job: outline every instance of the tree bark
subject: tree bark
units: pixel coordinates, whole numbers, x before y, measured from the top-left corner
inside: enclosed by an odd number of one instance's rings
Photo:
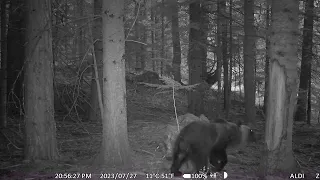
[[[292,148],[292,138],[294,106],[296,102],[297,88],[297,82],[298,78],[297,73],[299,34],[299,17],[298,19],[299,6],[298,1],[284,0],[280,1],[274,0],[272,2],[272,21],[270,35],[270,63],[269,94],[266,118],[266,131],[264,153],[262,157],[259,171],[262,177],[269,175],[273,175],[289,177],[290,173],[297,173],[297,164],[294,158]]]
[[[307,106],[308,98],[308,91],[309,81],[311,78],[311,67],[313,55],[312,56],[313,38],[313,18],[314,0],[307,0],[305,4],[305,15],[304,22],[303,35],[302,56],[301,66],[300,77],[300,82],[298,95],[297,108],[295,116],[295,120],[298,121],[304,121],[304,123],[307,119],[307,110],[308,104]]]
[[[163,76],[164,72],[164,66],[165,50],[165,33],[164,35],[165,31],[165,18],[164,11],[165,10],[162,10],[161,13],[161,50],[160,55],[161,59],[160,64],[160,75]],[[161,0],[161,5],[162,9],[166,6],[164,6],[164,0]]]
[[[308,92],[308,102],[307,117],[307,124],[310,125],[311,123],[311,116],[312,116],[311,112],[312,108],[311,101],[311,97],[312,87],[311,83],[312,81],[310,77],[309,81]]]
[[[267,3],[266,20],[266,27],[267,31],[266,36],[266,51],[265,68],[265,85],[264,90],[265,88],[264,95],[264,113],[266,113],[267,105],[268,95],[269,77],[269,63],[270,59],[269,54],[270,44],[269,35],[270,21],[270,7],[269,3]]]
[[[101,16],[102,0],[94,0],[94,11],[95,19],[93,23],[92,32],[94,44],[95,56],[97,62],[98,74],[99,77],[96,77],[94,68],[92,68],[92,72],[91,91],[91,96],[90,101],[91,107],[89,111],[89,120],[100,121],[101,119],[101,114],[99,105],[99,101],[97,87],[97,81],[99,80],[102,90],[102,52],[103,50],[101,36],[102,38],[102,19],[97,16]]]
[[[233,66],[233,54],[232,50],[233,46],[233,35],[232,31],[233,27],[232,28],[233,21],[232,12],[233,0],[229,0],[229,33],[229,62],[230,60],[229,67],[229,72],[228,95],[229,98],[227,102],[228,104],[228,111],[225,113],[227,113],[227,117],[228,119],[229,111],[232,107],[231,100],[230,94],[231,95],[232,82]]]
[[[254,13],[253,9],[254,5],[254,1],[252,0],[245,0],[244,5],[244,30],[245,34],[244,39],[244,45],[243,49],[244,59],[244,82],[245,100],[245,104],[246,118],[247,122],[251,123],[255,123],[255,117],[256,113],[255,104],[255,42],[254,19]]]
[[[223,82],[224,102],[224,107],[225,115],[226,119],[228,117],[230,101],[229,95],[228,90],[229,92],[229,61],[228,57],[227,36],[227,29],[228,27],[227,22],[228,22],[226,10],[226,1],[224,0],[220,0],[219,9],[220,7],[221,17],[221,39],[222,51],[223,71]]]
[[[107,165],[131,165],[129,142],[128,143],[127,120],[126,93],[125,68],[125,60],[123,59],[125,43],[124,40],[124,25],[123,21],[124,11],[124,0],[104,0],[102,3],[102,16],[103,48],[103,81],[104,115],[102,123],[103,129],[103,136],[100,154],[96,159],[96,163]]]
[[[217,59],[217,67],[216,74],[217,72],[218,89],[219,94],[221,91],[221,80],[222,62],[222,56],[221,39],[221,29],[223,22],[222,24],[223,18],[223,12],[220,4],[224,2],[224,0],[218,0],[217,3],[217,23],[216,42],[217,51],[216,49]]]
[[[189,45],[188,59],[189,73],[189,85],[195,84],[203,82],[203,68],[207,68],[203,66],[203,59],[207,57],[204,54],[205,50],[202,49],[205,48],[202,43],[203,34],[201,31],[201,18],[203,18],[203,12],[199,2],[194,2],[189,5],[190,22]],[[204,94],[204,89],[201,87],[194,91],[190,91],[188,95],[188,112],[198,116],[204,113],[204,106],[203,102]],[[195,28],[198,24],[199,28]]]
[[[25,159],[30,161],[37,160],[54,160],[58,159],[56,136],[56,125],[54,119],[54,105],[53,82],[53,64],[51,20],[51,0],[27,0],[27,24],[26,33],[28,41],[29,42],[26,47],[26,53],[28,56],[25,67],[25,82],[26,86],[25,91],[25,124],[26,122],[25,131],[26,137],[25,152]],[[40,31],[42,35],[38,35]]]
[[[178,1],[176,0],[172,0],[170,5],[172,10],[171,13],[172,13],[171,18],[172,16],[171,22],[172,28],[171,26],[172,34],[173,53],[173,59],[172,63],[174,80],[181,83],[181,50],[180,41],[179,24],[179,20],[178,11],[179,13]]]
[[[1,60],[0,79],[0,127],[5,128],[7,125],[7,59],[7,21],[7,0],[3,0],[1,3]]]

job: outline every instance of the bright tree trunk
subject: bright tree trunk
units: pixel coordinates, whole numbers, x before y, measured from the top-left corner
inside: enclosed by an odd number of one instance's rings
[[[102,145],[99,157],[97,157],[97,163],[112,165],[128,165],[131,160],[130,157],[130,152],[127,129],[127,118],[125,72],[125,60],[123,59],[125,43],[124,38],[124,25],[123,21],[124,9],[124,0],[104,0],[102,3],[102,11],[103,53],[103,91],[104,105],[102,123],[103,128]]]
[[[25,131],[25,144],[25,160],[54,160],[58,158],[56,135],[56,127],[54,117],[54,105],[53,82],[53,65],[51,19],[51,0],[27,0],[27,24],[26,33],[28,41],[26,48],[26,54],[28,54],[28,58],[25,65],[25,124],[26,122]]]
[[[283,0],[282,1],[274,0],[272,2],[272,21],[270,35],[270,59],[269,96],[267,105],[265,147],[265,151],[261,160],[261,167],[260,172],[264,178],[267,175],[278,175],[282,174],[288,178],[288,173],[296,173],[296,162],[293,156],[292,145],[293,115],[297,92],[297,83],[298,79],[297,72],[298,54],[297,56],[299,41],[299,30],[298,25],[299,21],[298,14],[299,10],[298,5],[299,1]]]

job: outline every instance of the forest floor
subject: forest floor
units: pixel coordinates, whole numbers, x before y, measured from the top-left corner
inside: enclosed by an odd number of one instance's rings
[[[70,114],[78,121],[73,121],[68,117],[64,119],[64,115],[57,115],[56,119],[57,129],[57,140],[59,153],[62,158],[56,162],[39,162],[32,164],[23,161],[23,121],[18,119],[10,119],[8,128],[1,130],[0,141],[1,139],[0,152],[0,180],[2,174],[2,179],[57,179],[58,174],[69,173],[91,173],[93,179],[100,179],[102,173],[114,173],[129,172],[137,174],[136,179],[155,179],[150,176],[155,173],[169,173],[170,162],[164,158],[164,152],[162,146],[164,139],[166,125],[170,123],[173,125],[175,116],[172,97],[171,90],[159,90],[142,86],[137,87],[127,84],[128,132],[130,147],[132,151],[132,161],[133,165],[126,169],[121,169],[114,167],[98,167],[94,165],[94,160],[100,149],[102,132],[101,122],[95,121],[86,121],[84,117],[80,120],[74,114]],[[293,140],[295,158],[298,160],[300,169],[306,174],[308,179],[316,176],[316,172],[320,172],[320,145],[319,141],[320,131],[320,125],[307,126],[295,125]],[[265,121],[257,114],[256,125],[259,141],[250,145],[240,154],[233,154],[234,159],[227,164],[225,169],[229,176],[228,179],[256,179],[255,174],[260,163]],[[206,116],[210,119],[220,116],[218,109],[222,107],[222,103],[217,100],[218,95],[214,93],[210,92],[206,101]],[[243,120],[244,114],[243,102],[232,100],[232,109],[230,113],[230,119],[234,120],[238,118]],[[187,97],[185,92],[180,92],[176,94],[176,100],[177,114],[182,115],[186,113],[187,103]],[[112,177],[106,175],[105,179]],[[74,177],[70,179],[82,179]]]

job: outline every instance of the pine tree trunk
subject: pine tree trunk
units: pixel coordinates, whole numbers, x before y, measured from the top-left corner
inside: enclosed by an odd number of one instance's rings
[[[226,1],[224,0],[220,0],[219,8],[222,16],[221,23],[222,24],[221,31],[222,37],[221,35],[222,45],[222,51],[223,71],[223,81],[224,101],[224,108],[226,119],[228,116],[230,102],[229,93],[228,94],[229,88],[229,61],[228,57],[227,36],[227,32],[228,24],[227,26],[228,19],[227,21],[226,5]]]
[[[0,79],[0,128],[5,128],[7,125],[7,59],[7,21],[7,0],[3,0],[1,3],[1,60]]]
[[[56,136],[56,127],[54,117],[54,105],[53,82],[53,64],[51,20],[51,0],[27,0],[27,24],[26,33],[28,41],[29,42],[26,47],[26,54],[29,55],[25,65],[25,82],[26,86],[25,93],[25,134],[26,132],[25,157],[26,160],[54,160],[58,159]],[[39,32],[41,32],[41,36],[39,36]]]
[[[190,25],[189,42],[188,62],[189,70],[189,85],[201,83],[203,79],[202,71],[203,73],[203,66],[202,60],[206,57],[203,53],[204,51],[200,48],[204,48],[200,42],[203,37],[200,36],[203,35],[200,28],[194,28]],[[190,91],[188,97],[188,112],[198,116],[204,113],[204,106],[203,101],[204,95],[204,91],[202,88],[198,88],[198,89],[194,91]],[[202,10],[199,2],[194,2],[189,5],[190,19],[190,24],[201,24]]]
[[[101,119],[101,114],[99,105],[99,101],[96,81],[99,80],[101,88],[102,88],[102,50],[103,52],[101,37],[102,37],[101,32],[102,34],[102,19],[97,17],[96,18],[93,23],[92,33],[93,37],[94,44],[95,56],[98,68],[98,73],[99,79],[96,77],[94,68],[92,68],[92,72],[91,91],[91,96],[90,101],[91,107],[89,111],[89,120],[100,121]],[[94,15],[96,16],[101,16],[102,1],[103,0],[94,0]]]
[[[232,26],[233,22],[232,13],[233,0],[229,0],[229,33],[229,62],[230,60],[229,69],[229,76],[228,93],[228,98],[229,96],[228,103],[228,108],[229,106],[227,113],[226,111],[227,115],[228,115],[232,105],[230,101],[231,101],[231,95],[232,83],[233,65],[233,56],[232,52],[233,44],[233,39]]]
[[[255,123],[255,117],[256,113],[255,104],[255,48],[255,42],[254,19],[254,13],[253,9],[254,5],[254,1],[252,0],[246,0],[244,3],[244,30],[245,34],[244,39],[244,45],[243,49],[244,59],[244,80],[245,102],[245,107],[247,122],[251,123]]]
[[[296,101],[298,76],[297,72],[299,36],[299,30],[298,26],[299,22],[298,14],[299,10],[299,1],[283,0],[281,1],[273,0],[272,5],[272,21],[270,33],[270,63],[269,94],[266,118],[266,126],[265,145],[263,157],[261,160],[260,172],[262,177],[269,175],[282,175],[287,178],[290,173],[297,173],[297,165],[293,155],[292,144],[292,138],[294,107]]]
[[[172,0],[170,5],[172,10],[172,16],[171,22],[172,28],[172,35],[173,53],[173,59],[172,63],[174,80],[178,82],[181,82],[181,49],[180,42],[179,23],[179,19],[178,14],[179,10],[178,5],[178,1],[176,0]]]
[[[269,52],[270,46],[269,33],[268,34],[267,32],[266,39],[266,51],[265,68],[265,76],[264,99],[264,113],[266,113],[267,105],[268,95],[269,77],[269,60],[270,62]],[[270,6],[267,2],[266,20],[266,28],[268,31],[269,32],[270,24]]]
[[[312,82],[310,77],[309,81],[308,92],[308,101],[307,116],[307,124],[310,125],[311,123],[312,114],[311,113],[312,108],[311,105],[311,97],[312,87],[311,82]]]
[[[307,0],[305,4],[305,9],[306,11],[304,21],[303,35],[302,56],[301,66],[300,77],[300,82],[298,95],[297,108],[295,116],[295,120],[298,121],[302,121],[306,122],[307,118],[308,96],[308,91],[309,81],[311,78],[311,67],[313,55],[312,56],[313,38],[313,18],[314,0]]]
[[[165,34],[164,36],[165,30],[165,18],[164,11],[161,11],[161,52],[160,57],[161,55],[160,68],[160,75],[163,76],[164,74],[164,66],[165,50]],[[164,0],[161,0],[161,4],[163,10],[164,8]]]
[[[151,15],[150,13],[151,19],[151,25],[152,23],[151,32],[151,55],[152,65],[152,69],[155,73],[156,71],[156,65],[155,56],[156,58],[155,54],[157,53],[155,53],[156,47],[155,49],[156,45],[155,40],[156,31],[155,33],[156,30],[155,25],[156,25],[155,20],[156,13],[155,12],[155,8],[153,2],[153,0],[151,2]]]
[[[129,142],[128,141],[127,118],[125,72],[125,60],[123,59],[125,43],[124,40],[124,25],[123,21],[124,11],[124,0],[102,0],[102,12],[103,52],[103,79],[104,117],[102,118],[103,134],[102,144],[100,153],[95,162],[99,164],[116,165],[131,165]]]
[[[220,6],[222,5],[219,5],[225,1],[223,0],[218,0],[217,3],[217,23],[216,42],[217,51],[216,49],[217,57],[217,67],[216,74],[217,72],[218,90],[219,94],[221,91],[221,81],[222,63],[222,57],[221,40],[221,29],[223,22],[222,24],[223,18],[223,13]]]

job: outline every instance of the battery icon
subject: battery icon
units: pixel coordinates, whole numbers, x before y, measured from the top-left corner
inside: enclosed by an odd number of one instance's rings
[[[191,174],[183,174],[183,178],[191,178]]]

